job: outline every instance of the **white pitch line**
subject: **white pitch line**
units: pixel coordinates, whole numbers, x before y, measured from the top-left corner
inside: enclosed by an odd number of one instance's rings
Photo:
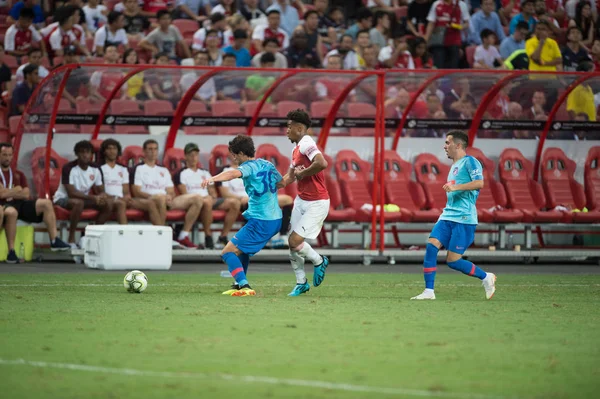
[[[212,374],[183,372],[154,371],[125,368],[116,368],[78,364],[32,361],[21,359],[12,360],[0,358],[0,365],[15,366],[26,366],[42,368],[60,369],[131,376],[170,378],[199,379],[219,379],[229,381],[233,380],[251,383],[259,383],[273,385],[282,385],[325,389],[352,392],[377,393],[381,394],[426,397],[458,398],[465,399],[509,399],[505,396],[473,394],[442,392],[414,389],[392,388],[329,382],[325,381],[292,379],[259,376],[223,374],[219,373]]]

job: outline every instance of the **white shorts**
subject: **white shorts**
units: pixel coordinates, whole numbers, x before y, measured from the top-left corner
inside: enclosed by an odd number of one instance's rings
[[[293,209],[291,216],[291,230],[295,232],[303,238],[314,239],[318,237],[328,213],[330,206],[330,199],[324,200],[306,201],[297,196],[295,199]]]

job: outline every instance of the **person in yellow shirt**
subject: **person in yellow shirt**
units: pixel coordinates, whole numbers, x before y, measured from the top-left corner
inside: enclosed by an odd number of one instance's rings
[[[529,71],[555,71],[562,70],[562,56],[557,42],[549,37],[550,31],[549,22],[542,20],[537,23],[535,30],[535,35],[526,42],[525,47],[526,52],[529,57]]]
[[[590,85],[583,83],[575,88],[568,96],[567,101],[567,110],[573,120],[579,115],[583,114],[587,115],[587,120],[596,122],[596,109],[594,101],[594,93]],[[584,61],[579,63],[577,70],[579,72],[590,72],[594,71],[594,64],[590,61]]]

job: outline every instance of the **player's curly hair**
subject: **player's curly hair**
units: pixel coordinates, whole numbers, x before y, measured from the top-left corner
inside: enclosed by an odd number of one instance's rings
[[[229,151],[233,154],[237,154],[242,153],[246,156],[252,158],[255,156],[255,148],[254,143],[251,137],[243,135],[239,135],[232,139],[228,144]]]
[[[462,144],[463,149],[467,149],[469,141],[468,134],[463,131],[457,130],[453,130],[455,131],[450,131],[445,135],[450,136],[452,136],[453,140],[455,144]]]
[[[287,119],[297,123],[303,124],[307,129],[311,127],[312,122],[310,117],[306,111],[302,109],[291,110],[287,115]]]
[[[93,152],[94,151],[93,146],[91,142],[87,140],[83,140],[78,142],[77,142],[74,147],[74,151],[75,155],[77,155],[82,152],[86,151]]]
[[[110,146],[114,146],[116,147],[118,152],[118,156],[122,156],[122,146],[117,140],[110,138],[103,141],[100,148],[100,153],[103,157],[109,145]]]

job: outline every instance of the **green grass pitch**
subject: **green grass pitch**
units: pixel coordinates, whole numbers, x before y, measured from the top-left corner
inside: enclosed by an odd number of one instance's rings
[[[125,273],[39,274],[0,275],[0,395],[6,399],[31,398],[367,398],[596,398],[600,397],[600,276],[498,275],[496,296],[487,302],[480,281],[457,274],[438,274],[437,301],[417,302],[407,300],[422,291],[422,276],[410,274],[329,274],[323,285],[298,298],[286,297],[293,285],[293,274],[249,274],[258,296],[235,298],[219,295],[231,281],[214,275],[147,272],[150,287],[142,294],[128,294],[121,284]]]

